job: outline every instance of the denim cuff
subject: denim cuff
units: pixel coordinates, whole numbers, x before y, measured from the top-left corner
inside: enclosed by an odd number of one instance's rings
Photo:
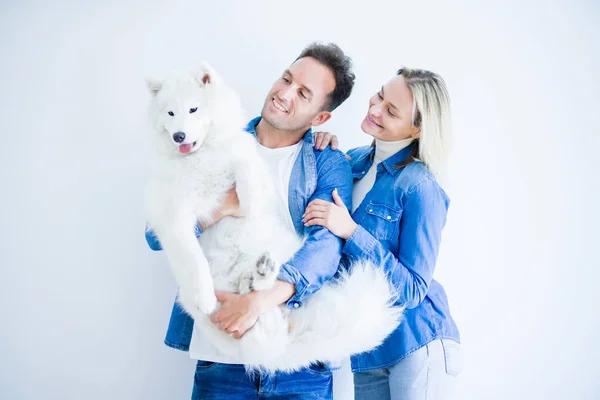
[[[200,237],[202,234],[203,233],[201,228],[200,225],[199,221],[197,221],[195,226],[194,228],[194,232],[196,237]]]
[[[295,268],[288,264],[282,264],[278,277],[279,280],[287,282],[295,285],[295,293],[286,303],[287,308],[298,308],[302,306],[302,299],[308,294],[306,294],[308,283],[302,274]]]

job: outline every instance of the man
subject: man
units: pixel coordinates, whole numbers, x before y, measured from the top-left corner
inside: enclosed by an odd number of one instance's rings
[[[332,192],[336,189],[346,205],[351,209],[352,183],[351,168],[343,153],[329,149],[318,149],[311,127],[321,125],[330,119],[332,111],[345,101],[351,94],[355,77],[351,69],[351,61],[337,45],[315,43],[308,46],[274,83],[265,100],[261,115],[250,122],[246,130],[256,138],[258,151],[268,163],[281,202],[275,211],[284,223],[288,223],[301,235],[308,235],[304,245],[291,260],[283,264],[275,286],[270,290],[253,292],[246,295],[218,292],[217,298],[223,306],[210,317],[221,329],[239,338],[254,325],[259,315],[266,309],[283,304],[291,308],[301,307],[304,299],[321,288],[324,283],[336,274],[341,253],[342,241],[322,226],[305,227],[302,218],[308,203],[316,198],[332,201]],[[247,398],[274,399],[332,398],[332,366],[319,364],[294,373],[278,373],[274,376],[247,376],[243,366],[221,354],[193,328],[193,321],[176,303],[173,309],[165,343],[171,347],[190,352],[191,358],[198,359],[192,399],[208,398],[217,395],[232,399]],[[237,199],[233,190],[214,217],[216,223],[222,216],[238,216]],[[151,249],[158,250],[162,249],[153,232],[146,230],[146,237]],[[198,237],[209,226],[197,226],[196,233]]]

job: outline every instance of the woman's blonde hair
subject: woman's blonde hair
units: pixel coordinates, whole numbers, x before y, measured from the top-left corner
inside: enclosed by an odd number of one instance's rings
[[[403,75],[406,84],[413,94],[413,126],[420,127],[420,134],[415,147],[408,158],[395,166],[401,167],[410,163],[416,159],[422,161],[439,180],[444,172],[450,148],[451,131],[450,108],[450,99],[445,82],[440,76],[427,70],[406,68],[402,68],[397,71],[397,75]]]

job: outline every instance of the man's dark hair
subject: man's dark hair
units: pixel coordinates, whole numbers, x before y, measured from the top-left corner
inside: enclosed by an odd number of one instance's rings
[[[352,61],[350,57],[344,54],[340,47],[332,43],[325,43],[313,42],[304,49],[295,61],[305,57],[311,57],[317,60],[317,61],[331,70],[335,79],[335,88],[329,95],[327,100],[323,108],[330,112],[334,110],[346,100],[350,95],[354,85],[355,75],[352,71]]]

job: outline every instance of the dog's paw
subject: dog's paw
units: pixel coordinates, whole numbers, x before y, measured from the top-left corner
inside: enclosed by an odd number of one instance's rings
[[[271,257],[269,253],[264,253],[257,262],[256,267],[256,271],[257,275],[263,278],[267,279],[277,273],[277,266],[275,262]]]
[[[215,294],[209,291],[196,291],[195,295],[195,299],[194,303],[196,308],[201,312],[208,315],[212,313],[216,309],[217,305],[217,300]]]
[[[265,290],[271,288],[274,283],[278,274],[279,270],[278,264],[272,259],[269,253],[264,253],[258,260],[256,264],[256,268],[253,274],[252,286],[253,290]]]

